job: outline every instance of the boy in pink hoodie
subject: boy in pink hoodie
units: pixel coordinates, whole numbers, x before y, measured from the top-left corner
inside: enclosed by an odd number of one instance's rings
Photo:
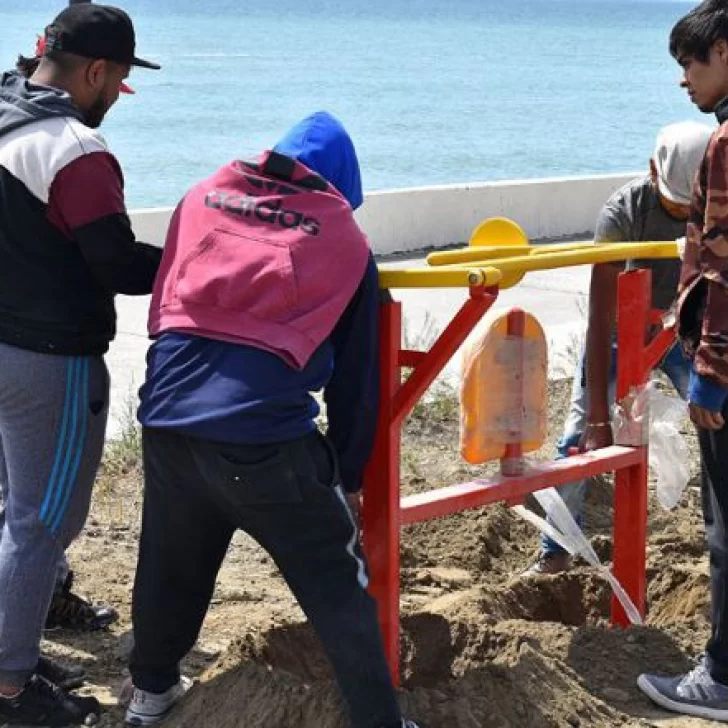
[[[355,728],[417,728],[402,718],[383,652],[375,603],[366,591],[368,579],[355,521],[347,503],[357,499],[363,470],[372,447],[377,413],[378,274],[366,239],[352,215],[363,199],[358,163],[352,141],[337,119],[321,111],[300,122],[276,147],[253,162],[234,161],[188,192],[173,217],[152,300],[149,327],[153,337],[139,415],[144,428],[145,498],[140,554],[133,599],[134,647],[130,667],[134,689],[126,722],[142,726],[158,722],[190,686],[178,664],[195,642],[211,598],[216,577],[234,532],[241,527],[269,551],[323,643]],[[329,428],[324,435],[315,423],[319,408],[311,393],[324,389]]]

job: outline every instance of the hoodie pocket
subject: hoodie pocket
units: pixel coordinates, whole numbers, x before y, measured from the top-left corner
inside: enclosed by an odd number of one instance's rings
[[[175,285],[175,297],[182,303],[247,313],[265,321],[287,320],[297,305],[295,276],[289,246],[274,238],[258,231],[257,235],[221,228],[216,228],[206,234],[180,266]]]

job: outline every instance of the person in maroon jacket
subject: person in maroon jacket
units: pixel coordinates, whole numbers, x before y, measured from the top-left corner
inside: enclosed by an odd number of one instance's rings
[[[127,14],[116,8],[92,4],[77,4],[64,10],[46,29],[44,54],[30,80],[13,71],[0,77],[0,361],[0,479],[5,507],[0,538],[0,725],[83,725],[100,713],[97,700],[67,694],[51,681],[58,673],[39,657],[39,646],[63,553],[84,525],[104,441],[109,382],[103,356],[115,334],[114,294],[143,295],[151,291],[162,251],[136,242],[125,207],[121,169],[96,129],[119,96],[120,86],[133,66],[159,67],[136,57],[134,29]]]
[[[682,87],[686,88],[692,102],[703,112],[715,114],[719,123],[710,140],[695,181],[677,302],[678,334],[692,367],[688,396],[691,419],[697,427],[701,458],[701,486],[704,521],[710,559],[711,603],[711,633],[705,649],[694,668],[684,674],[668,677],[652,674],[642,674],[637,685],[651,700],[668,710],[728,723],[728,428],[725,421],[728,416],[728,2],[724,0],[706,0],[681,19],[671,31],[670,52],[683,69]]]

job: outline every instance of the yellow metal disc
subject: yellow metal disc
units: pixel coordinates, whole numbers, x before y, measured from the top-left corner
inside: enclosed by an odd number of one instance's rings
[[[493,217],[485,220],[476,227],[471,234],[468,245],[472,248],[476,247],[507,248],[529,246],[530,242],[525,232],[516,222],[504,217]],[[526,273],[506,273],[498,286],[503,289],[518,285]]]
[[[485,220],[478,224],[471,234],[469,241],[470,247],[480,247],[484,246],[495,247],[509,247],[529,245],[529,239],[525,232],[516,222],[504,217],[493,217]]]

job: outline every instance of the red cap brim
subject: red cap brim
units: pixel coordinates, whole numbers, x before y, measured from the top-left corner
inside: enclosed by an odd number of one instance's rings
[[[120,87],[120,92],[124,94],[134,94],[136,93],[134,89],[124,82],[121,82]]]

